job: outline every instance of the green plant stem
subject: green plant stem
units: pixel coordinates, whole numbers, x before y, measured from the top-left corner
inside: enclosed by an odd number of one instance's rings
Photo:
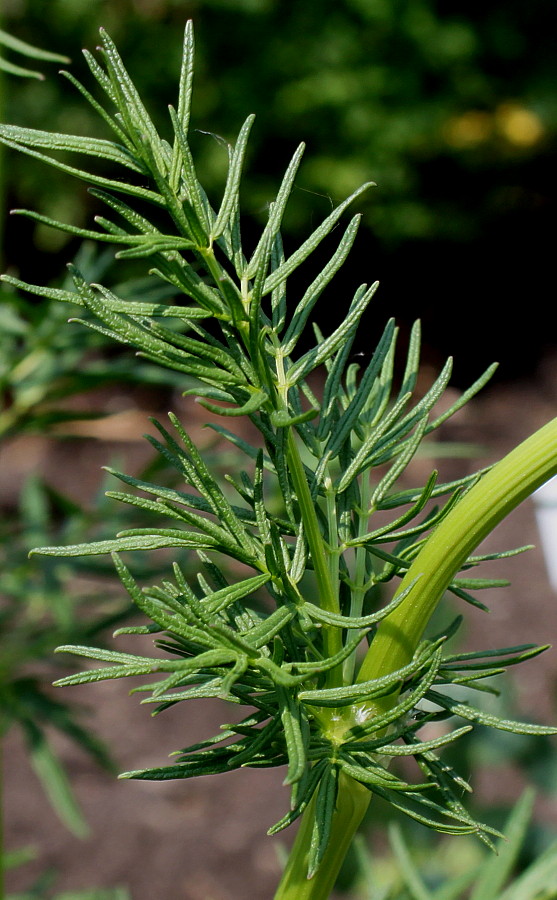
[[[398,592],[402,592],[417,578],[416,584],[402,603],[383,621],[358,673],[357,680],[361,682],[393,672],[410,661],[432,614],[447,588],[468,557],[497,524],[527,497],[547,480],[557,474],[557,417],[514,449],[481,478],[461,499],[446,518],[439,524],[402,579]]]
[[[395,671],[411,659],[429,619],[450,583],[470,554],[495,526],[523,500],[557,472],[557,417],[523,442],[499,462],[472,487],[434,531],[401,582],[399,591],[404,590],[415,578],[419,579],[404,601],[382,622],[360,669],[357,680],[361,682]],[[350,779],[343,778],[340,785],[329,845],[319,869],[311,880],[307,880],[307,859],[313,827],[314,813],[312,803],[304,812],[298,835],[274,900],[326,900],[329,896],[349,846],[367,808],[371,796],[367,790]],[[369,706],[370,714],[374,715],[393,704],[396,698],[394,694]],[[337,714],[331,709],[331,724]]]
[[[305,534],[313,563],[319,596],[319,605],[324,609],[338,614],[339,608],[336,587],[332,584],[326,552],[315,510],[314,502],[311,496],[299,451],[290,427],[287,439],[287,457],[290,473],[298,501]],[[323,633],[326,656],[333,656],[342,649],[342,629],[332,626],[324,626]],[[327,672],[327,687],[339,686],[342,682],[342,664]]]
[[[365,595],[372,583],[366,580],[366,561],[367,553],[364,545],[355,549],[354,583],[351,592],[350,617],[358,617],[362,615]],[[365,472],[360,488],[360,500],[361,510],[357,516],[357,535],[360,539],[368,531],[369,511],[371,500],[371,486],[369,473]],[[343,668],[344,678],[344,683],[349,684],[353,682],[357,656],[357,651],[354,651],[345,663]],[[353,635],[354,631],[348,631],[348,638]]]
[[[314,802],[310,803],[304,815],[274,900],[327,900],[331,892],[354,835],[369,805],[371,794],[367,789],[357,782],[341,773],[339,781],[339,794],[329,844],[324,858],[312,880],[307,878],[307,862],[315,818]]]
[[[286,453],[288,467],[298,502],[301,520],[313,563],[319,598],[319,606],[330,612],[339,614],[338,581],[333,581],[328,555],[320,528],[311,494],[293,428],[287,428]],[[281,354],[277,354],[276,362],[278,385],[278,395],[277,410],[287,412],[288,385],[284,369],[284,360]],[[342,650],[342,631],[337,627],[324,625],[323,630],[323,641],[326,655],[332,656]],[[335,687],[342,684],[342,665],[327,671],[326,678],[327,687]]]

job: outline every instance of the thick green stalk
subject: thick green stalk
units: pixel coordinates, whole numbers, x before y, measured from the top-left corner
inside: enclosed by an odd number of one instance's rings
[[[417,578],[416,584],[402,603],[383,621],[358,673],[357,681],[362,682],[394,671],[410,661],[432,614],[447,588],[468,557],[497,524],[537,488],[557,473],[557,417],[514,449],[488,472],[469,490],[448,515],[437,527],[401,581],[398,592],[402,592]]]
[[[411,659],[428,621],[448,586],[468,557],[493,528],[523,500],[557,472],[557,417],[507,455],[476,483],[437,527],[402,580],[399,591],[405,590],[414,579],[419,579],[404,601],[382,622],[358,674],[358,681],[370,680],[398,669]],[[330,894],[348,848],[367,807],[371,795],[365,788],[349,779],[345,779],[340,785],[329,845],[319,869],[311,880],[306,879],[307,859],[313,827],[313,808],[311,804],[303,815],[300,829],[274,900],[326,900]],[[381,699],[382,709],[392,705],[396,695]],[[379,703],[369,713],[376,714],[381,710]],[[331,725],[335,714],[331,710]]]
[[[307,878],[308,860],[314,821],[314,802],[310,804],[303,817],[297,836],[276,894],[274,900],[327,900],[331,892],[354,835],[368,807],[371,797],[370,791],[342,773],[339,780],[339,794],[329,844],[324,858],[312,880]]]

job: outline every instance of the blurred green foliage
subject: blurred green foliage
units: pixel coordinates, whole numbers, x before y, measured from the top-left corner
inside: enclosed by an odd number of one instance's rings
[[[199,123],[211,119],[227,138],[234,134],[248,107],[258,114],[253,168],[259,185],[253,212],[257,214],[257,197],[265,205],[282,163],[280,156],[303,133],[311,144],[301,183],[305,189],[328,195],[332,183],[338,200],[371,176],[380,187],[370,202],[370,218],[379,237],[395,241],[451,234],[455,237],[470,237],[493,206],[526,206],[542,198],[498,194],[515,173],[547,158],[557,131],[556,65],[548,34],[555,23],[554,5],[546,0],[504,3],[493,0],[472,9],[460,1],[446,5],[431,0],[307,0],[303,4],[273,0],[118,0],[108,3],[103,0],[21,0],[8,6],[4,18],[26,37],[59,49],[96,43],[96,30],[101,23],[113,34],[153,109],[164,108],[165,93],[175,74],[179,58],[181,33],[186,18],[194,17],[198,44],[196,111]],[[24,84],[13,87],[13,107],[26,122],[44,120],[55,130],[71,130],[75,121],[87,128],[83,107],[67,82],[52,79],[40,95]],[[475,176],[492,185],[482,211],[472,205],[466,184]],[[216,180],[221,174],[221,153],[207,140],[206,169]],[[307,198],[301,197],[291,228],[303,219]],[[152,47],[164,45],[166,52],[153,54]]]
[[[388,828],[392,855],[373,859],[361,838],[356,841],[354,859],[358,873],[356,880],[356,897],[360,900],[478,900],[555,900],[557,893],[555,882],[557,874],[557,842],[552,842],[532,858],[528,858],[527,847],[534,801],[534,791],[526,790],[506,817],[503,828],[505,839],[500,841],[496,853],[490,853],[468,839],[456,841],[440,840],[435,847],[421,846],[419,840],[409,843],[399,825],[391,823]]]
[[[508,316],[509,307],[520,304],[523,294],[541,296],[550,277],[551,229],[555,207],[553,164],[557,126],[556,63],[552,42],[557,16],[553,0],[492,0],[472,6],[459,0],[449,4],[431,0],[152,0],[9,0],[3,4],[3,27],[20,37],[56,52],[73,52],[72,71],[81,78],[85,65],[73,47],[95,47],[101,23],[112,33],[159,126],[173,97],[167,93],[178,68],[182,29],[188,16],[194,19],[198,46],[194,119],[200,128],[208,120],[227,140],[235,135],[247,109],[257,113],[245,192],[254,226],[264,220],[274,184],[301,135],[310,144],[285,225],[292,238],[365,179],[378,182],[366,206],[367,231],[350,279],[369,280],[371,255],[374,275],[383,279],[382,300],[399,317],[414,317],[417,291],[427,339],[435,346],[452,333],[451,351],[474,342],[479,367],[496,357],[507,363],[505,376],[534,364],[545,344],[551,344],[555,313],[542,333],[531,317]],[[6,121],[72,133],[99,134],[92,110],[88,111],[69,82],[50,70],[46,84],[13,83],[6,99]],[[27,158],[10,156],[10,206],[31,206],[50,216],[83,225],[95,210],[84,186],[73,184],[70,192],[62,172],[45,174]],[[10,220],[6,260],[26,278],[37,265],[24,248],[33,230],[39,254],[63,248],[69,237],[22,220]],[[216,191],[224,177],[225,154],[211,135],[199,134],[200,179]],[[54,257],[40,261],[54,275],[61,262]]]

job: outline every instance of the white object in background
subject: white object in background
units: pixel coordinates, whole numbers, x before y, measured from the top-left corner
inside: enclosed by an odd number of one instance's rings
[[[554,590],[557,591],[557,475],[539,488],[533,495],[536,513],[536,517],[547,568],[550,583]]]

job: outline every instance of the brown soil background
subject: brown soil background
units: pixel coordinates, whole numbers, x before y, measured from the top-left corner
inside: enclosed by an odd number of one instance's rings
[[[91,766],[89,759],[68,742],[55,739],[92,831],[86,840],[73,839],[54,817],[27,762],[20,734],[11,732],[5,749],[6,823],[8,850],[34,844],[38,853],[36,861],[11,877],[10,890],[22,890],[35,874],[49,867],[58,871],[57,888],[63,890],[122,885],[128,887],[134,900],[265,900],[273,895],[279,872],[275,839],[265,837],[266,829],[284,813],[288,800],[281,770],[243,771],[186,782],[149,783],[117,780]],[[90,710],[85,720],[110,746],[120,771],[165,763],[168,753],[216,732],[222,720],[222,704],[210,701],[180,706],[153,720],[121,681],[73,689],[72,696]],[[139,466],[144,450],[131,438],[145,430],[145,409],[120,415],[116,439],[63,442],[54,446],[47,439],[28,437],[5,446],[0,453],[0,499],[9,504],[26,472],[39,471],[75,494],[90,495],[100,468],[117,450],[128,472]],[[548,643],[557,641],[557,597],[549,586],[541,551],[491,565],[490,576],[511,578],[512,587],[482,597],[493,609],[489,616],[471,609],[467,618],[466,644],[476,649],[528,642]],[[557,413],[557,359],[547,358],[534,379],[486,390],[444,430],[444,439],[478,442],[487,448],[485,462],[493,461]],[[514,679],[516,700],[523,714],[541,721],[556,721],[557,649],[522,667]],[[492,550],[539,542],[531,501],[527,502],[500,526],[485,545]],[[489,800],[517,797],[519,781],[503,767],[496,773],[481,774],[474,786]],[[478,467],[478,460],[441,462],[444,476]],[[557,827],[556,801],[541,798],[540,815]],[[431,460],[423,460],[414,471],[417,479],[431,468]],[[294,835],[286,831],[283,843],[289,843]]]

